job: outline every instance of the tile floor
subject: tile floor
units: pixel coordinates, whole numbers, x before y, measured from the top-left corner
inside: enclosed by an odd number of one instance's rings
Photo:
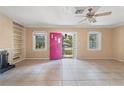
[[[16,68],[15,68],[4,73],[0,75],[0,85],[3,86],[123,86],[124,84],[124,63],[112,60],[86,60],[68,59],[63,59],[61,60],[52,61],[44,60],[26,60],[16,64]]]

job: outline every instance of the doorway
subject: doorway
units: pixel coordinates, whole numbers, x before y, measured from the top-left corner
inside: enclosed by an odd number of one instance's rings
[[[76,58],[77,53],[76,49],[77,51],[76,37],[76,33],[74,32],[51,32],[50,35],[50,59],[53,60],[65,58]]]
[[[62,54],[63,52],[62,57],[65,58],[75,58],[76,56],[76,33],[74,32],[63,32],[62,35],[63,39],[62,42],[63,40],[62,45]]]
[[[62,33],[55,32],[51,32],[50,35],[50,59],[53,60],[61,59],[62,57]]]

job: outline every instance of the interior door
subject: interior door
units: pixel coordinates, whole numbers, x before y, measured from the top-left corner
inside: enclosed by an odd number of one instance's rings
[[[61,59],[62,57],[62,33],[55,32],[51,32],[50,35],[50,59],[52,60]]]

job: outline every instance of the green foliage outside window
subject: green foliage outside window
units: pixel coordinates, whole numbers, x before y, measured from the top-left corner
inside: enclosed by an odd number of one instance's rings
[[[72,35],[68,35],[66,36],[67,35],[63,36],[63,43],[64,45],[62,46],[67,47],[72,47]]]
[[[38,49],[44,49],[45,47],[45,36],[36,36],[35,39],[36,37],[35,41],[36,39],[36,44],[35,48]]]
[[[97,34],[91,34],[89,37],[90,48],[96,48],[97,44]]]

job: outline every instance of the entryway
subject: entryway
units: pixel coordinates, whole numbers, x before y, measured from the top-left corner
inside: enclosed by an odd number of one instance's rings
[[[50,35],[50,59],[53,60],[65,58],[76,58],[76,53],[77,55],[76,49],[77,51],[76,37],[76,33],[74,32],[51,32]]]
[[[63,40],[62,44],[62,48],[63,50],[62,51],[63,55],[62,53],[63,58],[72,58],[76,57],[76,33],[72,32],[66,32],[62,33],[63,38],[62,42]]]

